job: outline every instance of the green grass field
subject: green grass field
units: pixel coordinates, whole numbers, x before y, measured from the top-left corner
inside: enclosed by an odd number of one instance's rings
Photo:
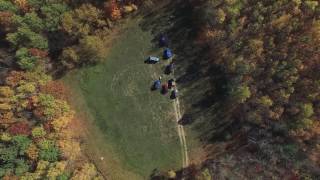
[[[130,22],[126,31],[114,43],[105,61],[98,65],[71,72],[64,78],[64,82],[71,87],[75,93],[74,101],[84,101],[82,105],[74,103],[74,108],[78,111],[86,111],[91,117],[89,121],[96,127],[91,128],[92,133],[87,140],[90,141],[87,154],[97,152],[91,149],[99,150],[101,156],[108,157],[103,161],[108,171],[107,176],[120,178],[119,174],[132,173],[137,177],[125,177],[131,179],[140,178],[147,179],[154,169],[165,170],[172,168],[180,168],[181,164],[181,151],[173,112],[173,106],[171,101],[168,96],[161,95],[159,91],[150,91],[151,83],[163,73],[165,62],[153,65],[145,64],[144,61],[149,55],[156,55],[161,56],[163,50],[152,45],[151,41],[153,38],[150,32],[144,31],[138,26],[139,22]],[[120,166],[110,168],[112,166]]]

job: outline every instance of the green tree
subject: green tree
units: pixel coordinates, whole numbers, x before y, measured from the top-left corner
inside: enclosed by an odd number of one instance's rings
[[[235,88],[231,90],[231,97],[233,97],[236,101],[240,103],[244,103],[251,95],[251,94],[250,90],[248,86],[242,86]]]
[[[300,107],[300,112],[297,117],[296,119],[297,119],[294,125],[296,127],[294,128],[303,129],[312,127],[313,121],[311,118],[314,113],[313,105],[311,103],[307,103],[305,104],[301,104]]]
[[[90,64],[91,63],[95,63],[101,61],[106,55],[106,47],[102,39],[97,36],[85,36],[84,38],[80,40],[79,49],[80,47],[79,53],[82,63],[86,63]]]
[[[11,164],[2,164],[2,166],[0,166],[0,177],[2,177],[8,174],[12,174],[14,169],[14,164],[10,163]]]
[[[0,146],[0,161],[5,163],[9,163],[14,161],[16,158],[18,154],[18,148],[13,146],[7,146],[1,143]]]
[[[216,13],[216,23],[217,21],[220,25],[221,24],[225,21],[226,17],[226,16],[225,12],[221,9],[218,9]]]
[[[314,1],[306,0],[308,1],[304,1],[305,6],[313,11],[314,11],[319,4],[319,2],[318,1]]]
[[[13,136],[12,139],[13,145],[18,148],[18,154],[22,156],[23,155],[25,155],[25,153],[32,141],[27,137],[25,136],[19,135],[17,136]]]
[[[272,99],[268,96],[262,96],[260,99],[260,103],[265,106],[269,107],[273,105],[273,103]]]
[[[24,27],[28,28],[33,31],[36,32],[41,32],[43,30],[44,26],[44,24],[41,18],[39,18],[37,14],[34,12],[30,12],[32,13],[27,13],[23,16],[21,16],[17,15],[13,16],[13,20],[15,24],[19,27]]]
[[[41,8],[41,13],[45,16],[44,21],[46,28],[46,30],[51,31],[55,31],[57,30],[62,19],[62,15],[69,10],[68,6],[64,3],[50,3],[42,7]]]
[[[33,9],[38,10],[42,7],[46,5],[46,0],[28,0],[28,5],[30,5]]]
[[[15,168],[14,172],[15,170],[15,175],[18,175],[19,176],[26,172],[28,172],[30,167],[29,166],[26,162],[25,160],[21,159],[17,159],[15,162]]]
[[[61,175],[57,176],[57,180],[68,180],[70,178],[70,174],[68,173],[62,173]]]
[[[15,13],[19,10],[18,9],[11,1],[5,0],[0,0],[0,11],[9,11]]]
[[[34,127],[32,131],[32,137],[36,138],[40,138],[45,136],[46,134],[45,130],[44,129],[41,125],[40,127]]]
[[[7,38],[5,38],[17,48],[21,47],[25,47],[32,48],[44,49],[44,50],[48,48],[48,42],[46,38],[39,34],[34,32],[28,28],[26,27],[19,27],[17,31],[16,32],[7,34]]]
[[[301,105],[301,116],[304,118],[310,118],[314,113],[313,105],[310,103],[305,104]]]
[[[230,16],[233,17],[240,15],[240,12],[243,6],[242,1],[227,1],[229,2],[227,7],[227,11]]]
[[[64,66],[66,66],[68,68],[73,68],[75,65],[80,64],[80,59],[78,53],[75,49],[76,48],[70,47],[68,47],[64,49],[63,50],[62,54],[60,58]]]
[[[30,70],[34,68],[35,67],[38,60],[38,58],[31,55],[30,54],[27,48],[20,48],[16,53],[15,57],[17,58],[17,62],[20,67],[21,68],[26,70]]]
[[[39,143],[40,151],[39,155],[40,159],[51,162],[56,162],[58,159],[60,155],[60,151],[59,150],[56,146],[54,141],[46,140],[44,140]]]

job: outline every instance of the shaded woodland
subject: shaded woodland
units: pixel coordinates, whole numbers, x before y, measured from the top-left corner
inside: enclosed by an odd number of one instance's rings
[[[180,123],[199,133],[198,136],[207,152],[207,160],[201,165],[196,165],[177,172],[177,179],[183,177],[193,179],[211,178],[218,179],[254,179],[258,178],[267,179],[316,179],[320,178],[319,129],[319,45],[320,25],[319,16],[320,10],[319,1],[304,1],[296,0],[292,1],[218,0],[187,1],[177,1],[150,13],[145,17],[146,21],[141,25],[147,29],[151,28],[156,36],[164,33],[169,35],[170,44],[177,56],[175,57],[177,81],[182,95],[181,99],[185,113]],[[154,179],[163,179],[162,173],[154,173]],[[161,32],[156,31],[162,27],[167,27]]]

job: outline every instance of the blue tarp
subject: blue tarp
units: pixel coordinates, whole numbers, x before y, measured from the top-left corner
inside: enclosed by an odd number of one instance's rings
[[[164,51],[163,55],[165,59],[168,59],[172,57],[173,56],[172,51],[168,48],[167,47]]]

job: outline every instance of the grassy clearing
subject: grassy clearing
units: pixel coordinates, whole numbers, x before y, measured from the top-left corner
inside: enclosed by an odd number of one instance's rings
[[[110,168],[108,174],[111,178],[116,177],[122,179],[118,174],[127,173],[133,173],[140,177],[147,178],[154,169],[166,170],[172,168],[179,168],[181,164],[181,158],[179,142],[174,117],[171,101],[157,91],[151,92],[150,87],[154,79],[158,78],[164,68],[164,64],[150,65],[143,63],[148,55],[161,55],[161,49],[152,46],[151,41],[153,37],[150,32],[142,31],[135,19],[130,23],[127,31],[115,42],[105,62],[98,65],[75,71],[69,74],[64,80],[75,92],[79,96],[72,98],[76,100],[83,98],[84,103],[75,104],[77,111],[88,111],[89,117],[94,125],[89,130],[88,146],[96,146],[88,148],[93,153],[97,153],[107,157],[104,161],[107,166],[120,166]],[[136,179],[131,176],[130,179]]]

